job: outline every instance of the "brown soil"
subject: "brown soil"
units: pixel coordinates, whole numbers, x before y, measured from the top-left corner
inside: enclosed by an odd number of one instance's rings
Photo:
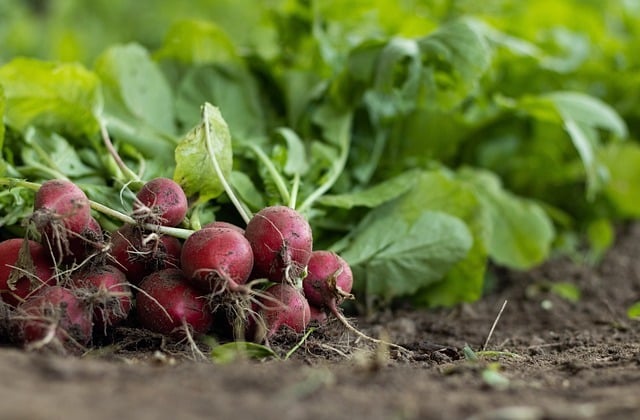
[[[595,268],[562,258],[526,273],[497,272],[497,289],[478,303],[440,311],[397,311],[379,314],[375,319],[356,319],[357,324],[370,335],[388,334],[388,339],[409,349],[405,352],[367,344],[332,323],[313,332],[289,360],[240,361],[224,364],[189,360],[179,348],[154,336],[130,335],[129,345],[116,349],[108,347],[80,358],[29,353],[8,347],[0,348],[0,417],[27,419],[87,419],[127,418],[146,419],[228,418],[291,419],[407,419],[444,418],[493,419],[640,418],[640,322],[627,319],[626,309],[640,298],[640,225],[624,228],[616,245]],[[548,289],[552,282],[568,282],[581,289],[582,297],[575,303]],[[286,334],[271,345],[283,355],[300,341],[300,337]],[[486,349],[481,352],[495,318],[506,300],[506,305]]]

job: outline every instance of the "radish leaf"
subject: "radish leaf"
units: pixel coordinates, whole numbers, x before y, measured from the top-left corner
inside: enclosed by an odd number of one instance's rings
[[[231,138],[228,127],[218,108],[206,103],[203,108],[203,121],[195,127],[184,136],[176,148],[175,152],[176,166],[173,179],[180,184],[188,196],[197,197],[198,201],[203,202],[218,197],[224,190],[224,180],[219,177],[208,151],[208,139],[211,140],[211,148],[215,159],[224,178],[229,178],[232,167],[232,153]],[[209,133],[204,132],[208,127]],[[204,121],[206,117],[209,121]]]

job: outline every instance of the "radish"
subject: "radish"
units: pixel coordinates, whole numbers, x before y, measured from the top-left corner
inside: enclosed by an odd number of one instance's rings
[[[284,283],[277,283],[266,289],[261,297],[261,309],[260,313],[266,331],[259,335],[265,334],[268,339],[278,332],[281,327],[287,327],[298,333],[303,332],[309,323],[311,318],[310,308],[307,300],[298,289],[291,285]],[[264,337],[255,337],[259,339]]]
[[[188,208],[188,203],[186,195],[180,185],[171,179],[167,178],[156,178],[145,183],[141,190],[137,193],[134,205],[134,218],[140,221],[167,226],[176,226],[182,222],[186,215]]]
[[[47,250],[40,244],[32,240],[16,238],[0,242],[0,295],[5,303],[14,307],[43,286],[54,285],[57,281],[54,269],[54,265]]]
[[[328,316],[326,312],[322,309],[310,304],[310,320],[313,321],[317,322],[319,324],[324,324],[328,321]]]
[[[42,236],[41,242],[50,249],[56,260],[60,261],[71,253],[69,246],[69,237],[81,235],[84,229],[89,225],[91,217],[89,200],[83,191],[75,184],[67,180],[50,180],[43,182],[35,195],[34,202],[34,211],[30,218]]]
[[[102,329],[104,333],[107,327],[113,326],[126,320],[132,307],[132,293],[124,273],[116,267],[109,265],[98,267],[93,267],[87,270],[73,273],[71,280],[72,287],[82,301],[91,311],[95,329]]]
[[[74,262],[79,263],[96,253],[100,253],[106,250],[106,244],[101,226],[94,217],[90,217],[89,222],[82,230],[79,234],[70,234],[68,238],[68,253],[62,258],[62,262],[66,264],[70,264]]]
[[[115,265],[123,271],[131,284],[136,285],[140,283],[144,277],[155,271],[167,268],[177,268],[179,265],[182,243],[175,237],[146,231],[134,225],[125,224],[114,232],[111,237],[111,255]]]
[[[236,229],[221,227],[207,228],[196,231],[187,238],[183,246],[181,256],[181,266],[190,283],[207,293],[222,294],[226,292],[237,293],[244,293],[249,291],[244,286],[252,271],[254,258],[251,246],[246,238]]]
[[[351,270],[347,262],[334,252],[321,250],[312,252],[307,269],[307,274],[302,283],[305,296],[311,305],[321,308],[326,308],[333,312],[336,307],[345,299],[353,299],[353,295],[350,294],[353,283],[353,278]]]
[[[49,349],[59,352],[71,351],[75,352],[82,351],[91,340],[92,326],[90,311],[76,296],[72,291],[60,286],[50,286],[45,288],[19,305],[10,320],[12,339],[21,344],[28,350]]]
[[[298,283],[303,276],[312,251],[312,233],[310,225],[297,211],[285,206],[271,206],[260,210],[248,223],[245,231],[245,235],[252,247],[254,255],[254,277],[258,278],[265,277],[274,282],[286,282],[292,284]]]
[[[220,227],[225,228],[229,228],[237,231],[243,234],[244,236],[245,231],[244,229],[238,226],[228,222],[222,221],[215,221],[206,224],[202,226],[202,229],[209,228],[218,228]]]
[[[198,333],[206,333],[212,325],[213,318],[204,298],[186,282],[185,276],[180,269],[165,269],[153,273],[146,277],[140,284],[137,299],[136,313],[139,321],[142,326],[152,331],[166,335],[179,336],[189,335],[192,331]]]
[[[307,275],[303,280],[303,289],[306,297],[314,307],[322,311],[327,311],[335,316],[348,330],[365,339],[378,344],[384,344],[402,351],[407,351],[404,347],[368,336],[351,324],[337,306],[345,299],[355,299],[350,293],[353,283],[352,272],[347,262],[337,254],[329,251],[313,251],[307,267]],[[314,313],[314,319],[322,321],[322,316]]]

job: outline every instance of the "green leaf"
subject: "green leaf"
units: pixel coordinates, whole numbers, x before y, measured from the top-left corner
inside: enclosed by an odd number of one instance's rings
[[[542,262],[549,254],[554,235],[553,224],[543,209],[532,201],[514,195],[503,188],[498,178],[490,172],[470,169],[464,169],[458,174],[473,187],[482,206],[488,217],[488,239],[487,244],[490,256],[498,264],[517,269],[528,269]]]
[[[4,118],[6,103],[6,99],[3,86],[0,83],[0,150],[2,150],[4,143],[4,135],[5,131]]]
[[[55,173],[62,174],[69,177],[76,178],[95,174],[96,170],[86,165],[81,159],[76,149],[63,137],[55,133],[47,133],[30,127],[24,135],[25,144],[29,146],[22,149],[22,158],[25,164],[32,168],[43,168],[45,171],[45,177],[56,177]],[[46,172],[48,170],[54,171],[53,174]]]
[[[137,120],[161,132],[171,133],[175,132],[173,106],[174,101],[170,86],[158,67],[151,59],[146,49],[135,43],[112,46],[99,56],[95,65],[95,70],[102,80],[105,97],[105,108],[106,112],[117,116],[124,113],[133,117]]]
[[[337,195],[332,195],[328,194],[321,197],[318,202],[323,205],[348,209],[359,206],[373,208],[398,197],[410,190],[415,184],[417,173],[416,171],[409,171],[392,178],[364,190]]]
[[[219,364],[226,364],[238,361],[240,359],[254,359],[279,358],[273,350],[266,346],[251,342],[240,342],[234,341],[213,347],[210,353],[210,356],[213,361]]]
[[[7,124],[21,131],[31,124],[76,137],[83,135],[93,135],[99,131],[98,117],[101,113],[103,104],[99,78],[81,65],[72,63],[55,63],[26,58],[16,58],[0,68],[0,83],[5,89],[6,105],[4,119]]]
[[[232,135],[234,139],[247,140],[265,136],[265,117],[258,88],[256,82],[246,69],[241,63],[204,65],[190,68],[186,73],[177,88],[175,107],[178,120],[187,127],[194,125],[197,120],[196,116],[198,108],[205,102],[209,102],[220,108],[224,113]]]
[[[179,143],[175,151],[176,166],[173,178],[184,190],[188,197],[195,197],[198,201],[203,202],[218,197],[224,190],[223,183],[217,175],[212,158],[216,159],[224,177],[229,178],[232,167],[232,151],[231,138],[228,127],[221,114],[219,109],[206,102],[202,108],[202,122],[186,134]],[[213,156],[209,155],[211,150]]]
[[[598,128],[609,131],[622,138],[626,137],[628,133],[626,125],[624,121],[614,109],[607,104],[596,98],[579,92],[563,91],[551,92],[540,97],[548,99],[552,102],[563,119],[575,121],[576,123]]]
[[[434,307],[439,306],[449,306],[466,301],[474,301],[480,297],[483,289],[485,271],[487,260],[486,240],[487,236],[487,216],[470,186],[454,177],[445,170],[424,172],[417,175],[414,188],[391,204],[396,208],[396,212],[408,220],[415,220],[423,211],[428,210],[446,213],[463,221],[473,238],[472,246],[466,256],[452,266],[441,281],[433,283],[420,289],[412,298],[413,303],[418,306]]]
[[[628,318],[633,319],[640,319],[640,301],[636,302],[627,309],[627,314]]]
[[[303,175],[309,170],[309,164],[306,155],[305,147],[302,141],[296,132],[287,127],[281,127],[276,130],[276,133],[282,137],[287,142],[287,159],[283,169],[286,175]]]
[[[266,205],[261,191],[258,190],[249,176],[243,172],[235,171],[231,171],[230,181],[232,186],[242,201],[248,205],[253,210],[259,210],[265,207]]]
[[[488,69],[491,62],[492,52],[483,33],[474,26],[473,22],[465,19],[457,19],[444,24],[433,33],[417,42],[424,55],[423,59],[431,68],[430,83],[435,89],[436,97],[441,105],[446,108],[455,106],[468,95],[476,86],[482,76]]]
[[[505,390],[509,388],[510,384],[509,379],[496,370],[487,368],[483,370],[481,375],[484,383],[490,387],[497,390]]]
[[[579,302],[581,295],[581,289],[574,284],[566,282],[553,282],[550,286],[550,292],[570,302],[575,303]]]
[[[393,212],[384,214],[374,211],[361,223],[351,245],[341,253],[360,277],[356,277],[357,284],[364,286],[367,293],[389,299],[400,296],[411,295],[424,286],[441,280],[453,265],[465,257],[472,244],[472,238],[465,224],[455,217],[439,212],[425,211],[414,221],[409,223]]]
[[[582,161],[587,176],[587,197],[592,200],[596,193],[601,190],[605,182],[604,167],[597,157],[597,151],[600,146],[599,136],[597,129],[609,131],[619,138],[626,138],[628,131],[624,121],[613,108],[596,98],[579,92],[557,91],[535,97],[529,96],[521,99],[518,103],[518,107],[539,119],[561,124],[569,135]]]
[[[0,225],[3,229],[12,228],[19,228],[21,224],[20,222],[31,215],[33,211],[33,190],[24,187],[14,186],[0,188]]]
[[[187,64],[198,64],[227,62],[237,60],[237,56],[233,42],[221,28],[210,21],[198,20],[183,20],[175,23],[169,28],[162,47],[155,53],[155,58],[159,60],[171,59]]]
[[[594,262],[600,261],[601,259],[613,244],[616,236],[614,226],[611,220],[600,218],[589,222],[587,229],[587,237],[590,245],[589,254],[590,260]]]
[[[623,143],[613,143],[602,149],[599,154],[599,158],[606,167],[609,174],[609,180],[605,185],[603,191],[604,195],[612,204],[616,212],[622,217],[640,217],[640,190],[637,185],[640,185],[640,146],[636,143],[627,142]]]

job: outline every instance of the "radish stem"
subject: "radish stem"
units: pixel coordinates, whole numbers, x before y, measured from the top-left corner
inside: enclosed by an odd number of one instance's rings
[[[253,151],[264,166],[274,182],[277,189],[284,203],[285,202],[291,202],[290,194],[288,190],[285,182],[283,178],[273,164],[267,155],[259,147],[254,144],[249,144],[250,149]]]
[[[115,148],[111,140],[107,130],[105,121],[100,121],[100,127],[102,139],[109,153],[115,161],[117,165],[127,178],[128,181],[141,182],[140,177],[129,168],[127,166],[122,159]]]
[[[235,194],[223,174],[217,159],[213,147],[213,141],[211,137],[211,132],[209,108],[207,103],[203,108],[203,117],[205,132],[205,141],[207,150],[215,171],[227,195],[234,205],[245,223],[248,223],[252,216],[247,211]]]

